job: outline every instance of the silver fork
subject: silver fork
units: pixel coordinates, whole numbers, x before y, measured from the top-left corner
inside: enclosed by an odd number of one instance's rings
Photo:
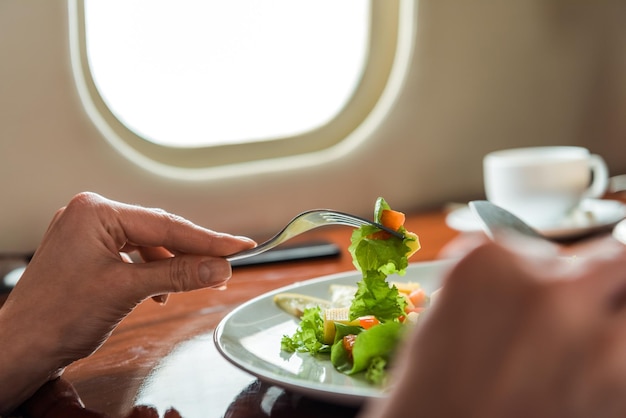
[[[375,222],[353,215],[332,210],[321,209],[303,212],[294,218],[275,236],[253,248],[236,253],[226,257],[227,261],[232,261],[253,256],[265,252],[298,235],[316,228],[329,225],[342,225],[351,226],[357,228],[369,224],[387,232],[399,238],[403,239],[404,237],[402,233],[393,230]]]

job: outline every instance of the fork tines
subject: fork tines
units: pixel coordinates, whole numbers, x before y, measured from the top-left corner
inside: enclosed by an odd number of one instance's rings
[[[372,222],[356,217],[353,215],[346,214],[339,212],[334,212],[330,211],[328,212],[324,212],[321,214],[326,220],[337,223],[341,223],[346,225],[358,227],[367,224],[371,224]]]
[[[397,231],[393,230],[375,222],[350,214],[334,211],[328,211],[321,214],[324,218],[330,221],[356,227],[358,227],[369,224],[375,226],[380,229],[385,231],[403,240],[404,235]]]

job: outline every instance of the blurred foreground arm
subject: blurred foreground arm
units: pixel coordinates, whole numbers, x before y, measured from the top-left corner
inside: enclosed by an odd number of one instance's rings
[[[574,257],[521,254],[518,250],[535,243],[516,243],[516,251],[491,243],[481,245],[461,260],[448,276],[438,299],[411,337],[396,365],[395,385],[385,402],[371,404],[364,417],[591,417],[626,417],[626,247],[611,240],[600,240]]]
[[[0,311],[0,414],[10,411],[47,381],[59,375],[65,366],[92,353],[105,341],[116,326],[137,304],[148,297],[209,287],[221,287],[231,276],[230,264],[222,257],[256,245],[251,240],[203,229],[181,218],[157,209],[148,209],[111,201],[89,192],[78,195],[64,208],[57,212],[30,264]],[[122,254],[137,251],[146,263],[127,263]]]

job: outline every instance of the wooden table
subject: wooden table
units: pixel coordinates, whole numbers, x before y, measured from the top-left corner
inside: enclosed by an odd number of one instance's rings
[[[340,257],[260,266],[236,268],[226,291],[207,290],[171,295],[165,307],[148,300],[139,306],[123,321],[110,338],[95,354],[68,367],[62,379],[48,384],[29,401],[26,416],[51,418],[56,417],[184,417],[247,417],[352,417],[358,415],[358,409],[321,402],[263,383],[224,360],[214,346],[212,333],[219,321],[234,308],[253,297],[294,282],[354,269],[347,250],[351,229],[343,227],[327,227],[300,236],[300,241],[322,239],[337,243],[342,250]],[[443,249],[452,243],[466,239],[466,235],[455,240],[459,233],[447,227],[443,210],[408,216],[406,228],[420,235],[422,248],[410,261],[415,262],[439,258]],[[82,399],[84,407],[74,402],[77,395]]]
[[[342,248],[339,257],[235,268],[226,291],[207,290],[171,295],[166,305],[162,306],[148,300],[138,306],[118,327],[106,343],[93,355],[69,366],[61,379],[47,384],[25,404],[24,416],[40,418],[103,417],[117,418],[136,417],[300,417],[353,417],[359,412],[357,408],[335,405],[313,400],[261,382],[227,362],[216,350],[213,340],[213,330],[225,315],[240,304],[265,292],[296,282],[334,273],[354,270],[348,250],[351,229],[344,227],[325,227],[300,236],[295,241],[327,240]],[[407,228],[419,234],[423,247],[411,261],[436,259],[443,246],[458,234],[445,225],[445,213],[436,211],[407,217]]]

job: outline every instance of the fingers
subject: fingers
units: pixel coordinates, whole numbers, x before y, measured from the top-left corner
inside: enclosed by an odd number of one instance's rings
[[[599,258],[601,259],[612,258],[626,250],[626,246],[619,242],[609,235],[598,235],[598,236],[576,242],[563,248],[564,254],[579,258]]]
[[[138,247],[137,250],[143,260],[147,262],[161,260],[170,258],[174,256],[171,252],[166,249],[162,247]]]
[[[196,256],[182,254],[175,256],[165,248],[159,247],[140,247],[136,249],[145,263],[135,264],[145,268],[136,269],[141,272],[140,280],[144,280],[145,286],[140,294],[139,298],[150,296],[156,303],[164,305],[169,297],[168,293],[199,289],[205,287],[222,288],[231,275],[231,266],[227,261],[221,258],[204,258]],[[164,293],[153,294],[162,288]]]
[[[255,242],[245,237],[237,237],[227,234],[215,232],[198,226],[182,218],[159,209],[149,209],[138,206],[130,205],[109,200],[92,193],[81,193],[73,198],[67,206],[59,212],[55,218],[55,223],[63,216],[71,213],[72,222],[81,222],[93,227],[93,216],[97,216],[101,228],[98,233],[103,237],[109,236],[113,241],[117,251],[126,247],[163,247],[175,254],[181,253],[216,256],[225,256],[254,246]]]
[[[626,312],[623,312],[595,328],[587,343],[588,351],[584,364],[584,374],[577,380],[572,397],[578,411],[590,411],[585,416],[592,416],[623,417],[626,413],[626,400],[623,395],[626,391],[626,345]]]
[[[28,400],[19,409],[28,416],[36,417],[59,418],[106,418],[106,416],[91,410],[85,409],[79,395],[71,384],[63,379],[57,378],[46,383]]]
[[[55,224],[60,216],[62,216],[63,212],[65,211],[65,207],[62,207],[56,211],[48,227],[48,230]]]
[[[215,232],[198,226],[182,218],[157,209],[148,209],[127,205],[121,205],[119,221],[129,242],[134,245],[144,247],[163,247],[174,253],[202,254],[216,256],[224,256],[255,246],[254,241],[244,237],[237,237],[227,234]]]
[[[230,263],[221,257],[205,257],[190,255],[183,255],[146,263],[126,264],[121,267],[132,270],[123,275],[130,278],[125,282],[128,293],[134,295],[136,300],[142,300],[149,297],[172,293],[195,290],[203,288],[221,288],[231,276],[232,272]]]
[[[562,264],[560,274],[561,280],[571,282],[576,292],[585,296],[585,304],[577,309],[579,310],[587,308],[601,320],[623,310],[626,305],[626,271],[623,267],[626,263],[626,246],[615,246],[609,241],[598,241],[595,249],[588,247],[585,252],[580,252],[580,256],[573,256],[568,259],[560,260]]]
[[[160,247],[139,247],[138,251],[144,261],[149,262],[158,260],[167,259],[173,257],[173,254],[172,254],[164,248]],[[161,305],[165,305],[169,297],[169,294],[162,294],[151,297],[155,302]]]
[[[109,252],[115,255],[108,267],[124,270],[115,273],[116,279],[132,299],[141,300],[152,296],[162,304],[166,298],[165,294],[208,287],[221,287],[231,276],[231,265],[221,257],[255,246],[255,242],[249,239],[216,232],[198,226],[182,218],[158,209],[150,209],[109,200],[92,193],[82,193],[75,196],[54,218],[55,233],[48,246],[56,248],[62,243],[73,242],[67,237],[74,236],[78,229],[91,241],[90,245],[83,245],[76,250],[105,261],[107,254],[101,252],[103,242]],[[138,251],[145,263],[119,263],[120,253]]]

